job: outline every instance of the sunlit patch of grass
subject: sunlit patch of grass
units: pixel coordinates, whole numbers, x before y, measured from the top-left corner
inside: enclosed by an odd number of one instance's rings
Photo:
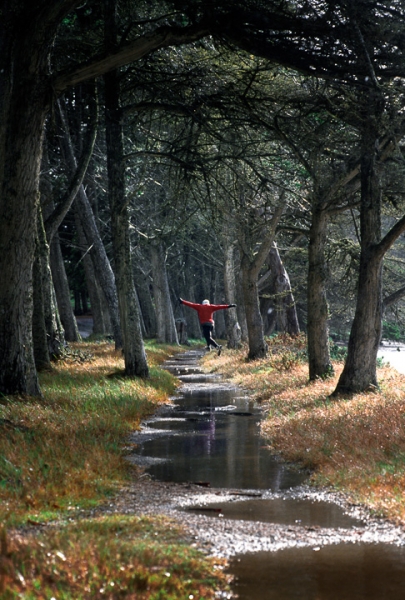
[[[115,515],[90,519],[84,519],[61,528],[48,529],[38,535],[23,538],[17,535],[6,537],[4,531],[1,548],[0,594],[4,600],[36,598],[62,598],[66,600],[81,598],[100,599],[132,598],[137,600],[150,599],[163,599],[173,600],[195,598],[215,598],[215,590],[228,588],[227,579],[223,571],[223,561],[203,557],[189,542],[176,524],[166,518]]]
[[[312,483],[322,485],[331,485],[349,494],[353,500],[365,503],[378,513],[405,523],[405,415],[404,407],[405,377],[389,367],[383,367],[378,370],[380,390],[332,400],[330,396],[335,388],[342,369],[342,363],[334,362],[334,373],[330,378],[308,382],[308,364],[303,360],[294,360],[288,369],[276,368],[275,361],[283,365],[282,354],[299,356],[302,349],[302,337],[298,341],[297,353],[291,347],[294,343],[293,338],[288,345],[285,338],[281,338],[279,347],[273,338],[268,358],[246,362],[246,349],[224,352],[222,357],[206,355],[204,362],[207,368],[215,368],[233,381],[248,390],[262,405],[266,412],[266,418],[262,424],[262,431],[270,446],[287,460],[312,470]]]
[[[123,378],[123,358],[110,342],[73,344],[73,351],[55,365],[53,369],[41,374],[42,399],[6,397],[0,401],[0,517],[4,523],[16,523],[30,519],[43,521],[56,511],[72,506],[86,506],[96,498],[100,501],[115,491],[120,482],[127,480],[136,469],[123,459],[125,439],[129,432],[137,428],[141,420],[151,413],[159,403],[166,402],[177,385],[175,378],[157,366],[172,352],[172,348],[150,344],[148,359],[151,365],[149,379]]]

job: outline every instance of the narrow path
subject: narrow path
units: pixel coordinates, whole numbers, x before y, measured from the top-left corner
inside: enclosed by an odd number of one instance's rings
[[[384,520],[373,518],[363,507],[350,505],[342,495],[325,490],[315,490],[303,484],[287,489],[253,489],[221,487],[204,487],[190,481],[183,483],[156,481],[146,472],[140,479],[124,491],[112,509],[130,513],[165,514],[175,518],[188,530],[192,543],[212,555],[230,558],[244,553],[306,547],[316,549],[345,542],[384,543],[405,546],[405,531]],[[160,437],[164,442],[180,433],[176,430],[169,430],[159,426],[177,418],[180,423],[176,407],[183,397],[189,398],[205,387],[216,388],[223,392],[233,387],[216,376],[204,374],[199,366],[200,352],[187,352],[177,356],[166,364],[166,368],[177,374],[183,382],[172,405],[164,407],[155,418],[145,423],[140,431],[133,434],[131,441],[139,445],[141,451],[145,443]],[[316,508],[328,504],[332,510],[338,510],[356,525],[330,526],[304,523],[303,519],[292,519],[286,523],[264,522],[253,514],[240,520],[227,517],[223,504],[234,505],[242,501],[248,503],[254,499],[277,501],[282,499],[293,504],[303,500]],[[166,458],[151,456],[142,451],[128,456],[129,460],[153,469],[160,462],[167,462]],[[223,509],[217,509],[219,502]]]

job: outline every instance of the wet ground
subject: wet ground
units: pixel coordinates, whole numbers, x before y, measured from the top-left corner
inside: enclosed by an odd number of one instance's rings
[[[378,358],[382,359],[384,363],[388,363],[394,368],[401,373],[405,375],[405,345],[398,343],[385,341],[387,342],[383,342],[379,349],[378,354]]]
[[[82,338],[86,338],[90,336],[92,334],[93,330],[93,319],[91,315],[77,315],[76,318],[78,328],[79,332],[82,337]]]
[[[243,600],[269,599],[338,600],[397,600],[405,598],[405,529],[373,517],[362,507],[350,505],[344,496],[325,490],[314,490],[306,484],[306,475],[291,465],[287,465],[271,454],[260,434],[261,411],[245,393],[215,376],[202,373],[198,360],[202,353],[195,351],[179,355],[167,363],[165,367],[184,381],[178,396],[131,437],[137,447],[128,460],[145,466],[148,485],[137,484],[121,499],[127,510],[140,510],[144,512],[164,512],[174,516],[185,525],[194,544],[212,554],[230,558],[229,572],[234,575],[233,591]]]

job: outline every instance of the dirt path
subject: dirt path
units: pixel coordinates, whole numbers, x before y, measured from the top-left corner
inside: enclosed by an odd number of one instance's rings
[[[373,518],[365,508],[349,504],[344,496],[327,490],[316,490],[308,486],[299,486],[286,491],[275,493],[270,490],[259,490],[206,488],[190,483],[181,484],[153,481],[148,474],[144,473],[140,480],[123,490],[116,502],[111,507],[111,512],[117,511],[132,514],[164,514],[172,517],[185,526],[194,545],[205,550],[208,554],[229,558],[237,554],[265,550],[270,551],[295,547],[317,547],[344,542],[383,542],[398,545],[405,545],[405,530],[383,519]],[[283,498],[287,500],[305,500],[309,502],[330,503],[338,507],[349,516],[358,520],[356,526],[331,528],[314,525],[304,526],[294,520],[287,524],[266,523],[259,520],[237,520],[226,518],[218,511],[210,511],[211,507],[217,503],[248,501],[254,497],[269,500]],[[185,357],[179,369],[185,386],[190,385],[190,381],[194,381],[193,385],[198,386],[199,376],[195,371],[196,361],[189,362],[189,374],[184,374],[184,366],[188,364]],[[143,436],[148,435],[148,428],[134,434],[131,441],[141,443]],[[208,507],[207,514],[195,514],[190,507]],[[176,363],[171,363],[172,371],[176,369]],[[160,435],[168,435],[167,431],[161,431]],[[223,386],[227,382],[219,381],[218,384]]]

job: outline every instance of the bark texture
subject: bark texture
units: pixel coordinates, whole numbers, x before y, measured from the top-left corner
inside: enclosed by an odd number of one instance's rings
[[[309,376],[310,380],[314,380],[319,377],[323,378],[333,373],[333,368],[330,360],[329,341],[329,328],[328,324],[329,314],[326,293],[326,287],[327,271],[325,259],[325,248],[327,237],[328,214],[321,208],[313,211],[309,237],[308,262],[308,315],[307,332],[308,342]]]
[[[236,304],[236,292],[235,269],[235,264],[234,255],[235,249],[234,245],[229,238],[225,238],[224,243],[224,280],[225,302],[232,304]],[[237,317],[237,313],[235,309],[231,309],[229,310],[223,311],[226,325],[227,341],[227,347],[233,349],[240,348],[242,332]]]
[[[360,223],[361,249],[356,308],[348,345],[348,354],[343,371],[333,395],[359,392],[377,387],[376,362],[382,327],[382,263],[383,255],[377,247],[381,240],[381,184],[378,164],[379,126],[383,102],[377,89],[371,89],[363,99],[365,103],[364,112],[366,116],[362,130],[361,149],[361,200]]]
[[[59,237],[56,233],[51,242],[50,249],[50,262],[53,282],[60,318],[65,334],[65,340],[68,342],[78,342],[81,338],[70,300],[70,290],[59,241]]]
[[[155,308],[157,324],[157,341],[160,343],[178,344],[179,343],[172,305],[166,268],[166,263],[163,248],[161,244],[151,245],[151,259],[153,279],[153,285]]]
[[[105,76],[106,135],[107,148],[108,190],[111,216],[112,236],[115,264],[117,290],[125,366],[125,375],[130,376],[148,377],[149,372],[142,335],[139,310],[133,278],[133,271],[131,254],[128,205],[125,192],[125,166],[123,152],[122,126],[119,102],[119,78],[115,70]],[[111,10],[116,5],[112,3]]]

